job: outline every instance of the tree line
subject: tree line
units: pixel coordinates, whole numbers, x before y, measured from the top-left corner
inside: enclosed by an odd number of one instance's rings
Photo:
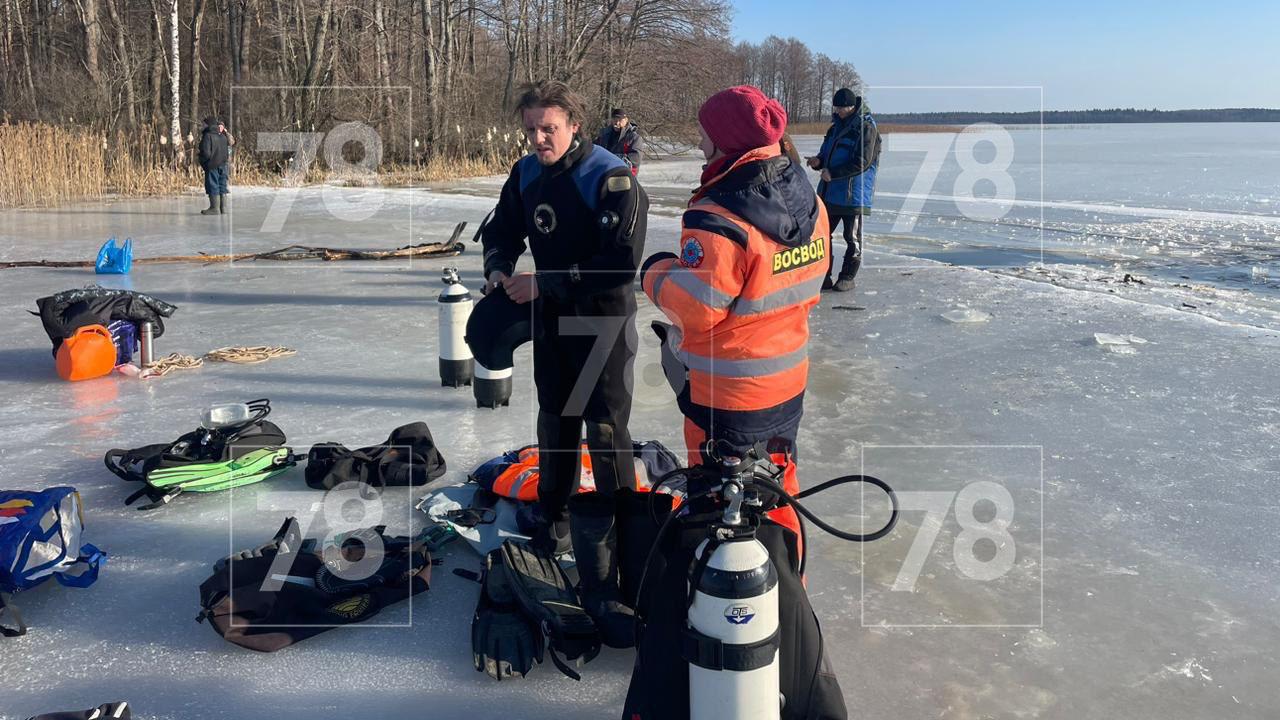
[[[612,107],[625,107],[650,135],[678,136],[692,132],[697,108],[708,94],[733,84],[751,82],[782,101],[796,122],[825,118],[834,89],[861,82],[853,65],[813,53],[799,40],[769,37],[761,43],[733,43],[729,36],[730,4],[717,0],[0,0],[0,107],[8,120],[81,125],[110,132],[135,129],[162,138],[176,149],[198,137],[204,116],[212,114],[254,131],[322,131],[353,120],[373,127],[381,139],[384,155],[398,158],[472,152],[481,143],[512,142],[511,110],[519,84],[541,78],[564,80],[583,93],[600,123]]]

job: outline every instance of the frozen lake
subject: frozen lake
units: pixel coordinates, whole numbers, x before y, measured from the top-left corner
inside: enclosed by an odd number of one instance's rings
[[[1278,712],[1280,508],[1271,493],[1280,467],[1280,400],[1274,390],[1280,334],[1268,308],[1218,288],[1123,282],[1106,267],[989,272],[931,262],[874,240],[856,293],[826,296],[813,316],[812,374],[800,438],[802,485],[864,469],[891,482],[912,506],[890,538],[861,547],[810,531],[809,589],[854,718],[1273,718]],[[411,262],[137,266],[128,283],[180,306],[157,350],[197,354],[225,345],[288,344],[298,355],[255,366],[210,365],[145,382],[118,376],[70,385],[57,380],[39,320],[24,313],[41,296],[95,281],[83,270],[2,270],[0,300],[12,320],[0,329],[0,485],[10,489],[77,485],[86,503],[87,538],[112,555],[97,585],[84,591],[48,585],[19,598],[33,631],[3,644],[4,719],[127,698],[140,717],[165,719],[362,717],[617,718],[629,676],[632,653],[606,650],[575,684],[546,663],[525,682],[496,683],[471,668],[468,628],[478,588],[448,571],[479,566],[479,557],[459,545],[446,551],[428,592],[376,619],[403,627],[338,629],[268,656],[235,648],[195,621],[198,585],[219,556],[266,541],[288,513],[307,515],[321,498],[295,469],[270,483],[219,496],[182,498],[148,515],[122,506],[132,489],[101,468],[104,450],[163,441],[196,425],[200,409],[214,402],[270,396],[276,421],[300,451],[321,440],[370,445],[404,422],[426,420],[450,466],[441,483],[459,482],[478,463],[535,437],[528,347],[518,353],[513,405],[499,411],[476,410],[469,391],[438,386],[435,297],[440,267],[457,264],[469,287],[478,284],[480,255],[473,245],[458,259]],[[478,223],[492,204],[500,178],[449,191],[303,190],[277,230],[264,230],[277,194],[238,188],[231,218],[195,216],[198,198],[126,201],[0,214],[0,259],[88,259],[107,235],[133,236],[138,255],[263,250],[293,243],[381,249],[445,238],[456,221]],[[659,372],[655,343],[643,333],[632,434],[680,448],[678,413]],[[640,175],[658,199],[680,197],[696,180],[697,162],[649,163]],[[834,491],[813,498],[812,508],[836,525],[856,529],[861,516],[856,492]],[[679,210],[666,201],[651,216],[648,252],[675,248]],[[422,490],[386,492],[383,520],[398,532],[421,520],[409,509]],[[992,316],[984,323],[950,323],[940,316],[966,307]],[[332,208],[359,201],[368,212],[344,221]],[[1096,334],[1125,336],[1122,345],[1099,345]],[[658,315],[642,300],[640,326]],[[923,224],[909,235],[933,237]]]
[[[1280,297],[1280,201],[1275,180],[1280,174],[1280,123],[1192,123],[982,128],[959,136],[903,134],[887,136],[877,185],[876,212],[866,226],[871,233],[924,236],[908,250],[914,255],[980,266],[1020,265],[1035,260],[1125,264],[1127,269]]]

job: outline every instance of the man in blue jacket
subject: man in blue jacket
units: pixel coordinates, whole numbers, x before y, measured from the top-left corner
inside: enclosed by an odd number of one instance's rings
[[[833,123],[824,138],[819,154],[808,159],[809,167],[822,173],[817,192],[826,205],[832,234],[839,223],[843,223],[843,236],[847,245],[839,274],[834,284],[831,277],[835,254],[833,249],[822,289],[840,292],[852,290],[861,263],[863,216],[870,214],[881,147],[881,140],[876,124],[863,97],[847,88],[840,88],[833,97]]]

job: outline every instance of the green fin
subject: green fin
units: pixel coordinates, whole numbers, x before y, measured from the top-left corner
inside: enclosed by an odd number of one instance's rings
[[[156,469],[147,475],[147,485],[158,488],[180,488],[185,491],[207,492],[254,483],[273,477],[291,466],[289,449],[268,447],[254,450],[234,460],[212,463],[201,463],[170,468]]]

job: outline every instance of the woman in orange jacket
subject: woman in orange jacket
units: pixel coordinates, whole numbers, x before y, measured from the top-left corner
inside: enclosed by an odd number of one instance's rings
[[[721,449],[742,451],[763,440],[777,459],[788,460],[787,484],[797,491],[793,460],[808,371],[808,313],[817,302],[830,257],[829,227],[824,208],[804,172],[781,147],[787,117],[781,105],[752,86],[739,86],[714,95],[700,109],[701,148],[707,160],[700,184],[682,219],[680,254],[660,253],[648,258],[640,270],[644,292],[674,323],[664,342],[686,369],[687,383],[679,394],[690,465],[706,461],[706,442],[715,441]],[[787,508],[785,523],[794,526],[794,517]]]

